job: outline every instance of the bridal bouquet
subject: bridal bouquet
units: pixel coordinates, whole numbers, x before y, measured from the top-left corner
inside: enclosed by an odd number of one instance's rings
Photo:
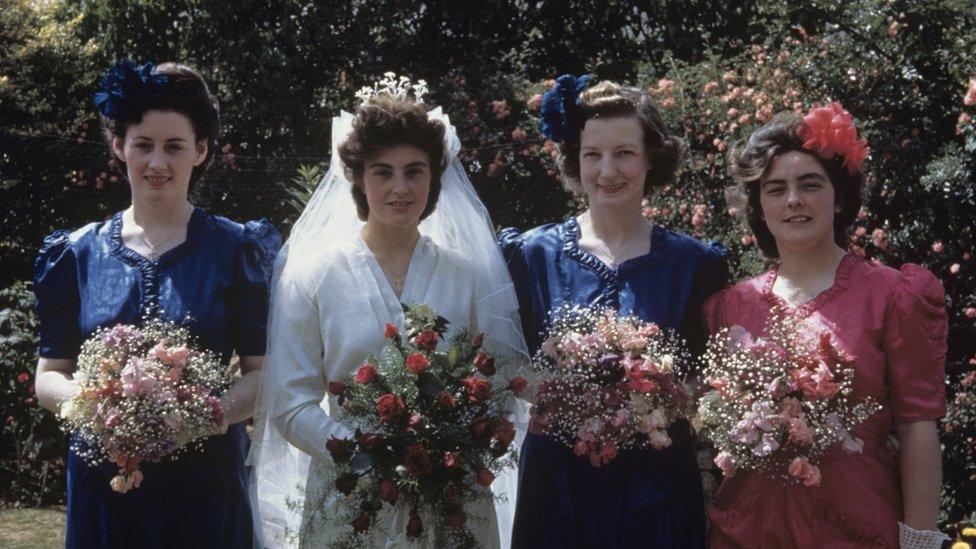
[[[384,336],[390,342],[348,379],[329,383],[329,393],[338,396],[345,422],[356,427],[354,438],[332,438],[325,443],[336,465],[336,477],[324,497],[331,501],[338,493],[339,516],[350,523],[354,531],[345,540],[355,546],[361,533],[370,534],[378,522],[374,520],[384,505],[395,507],[409,517],[402,526],[408,539],[419,539],[433,526],[423,521],[433,521],[438,538],[436,545],[471,546],[475,542],[466,525],[465,503],[493,496],[488,488],[500,470],[515,463],[516,457],[510,446],[516,436],[513,424],[503,417],[502,402],[508,393],[524,389],[525,380],[517,376],[504,387],[495,388],[490,379],[496,372],[495,358],[481,349],[485,334],[472,336],[464,331],[453,337],[443,351],[436,349],[443,339],[448,322],[424,304],[405,308],[405,330],[402,334],[395,325],[387,323]]]
[[[840,444],[848,453],[861,453],[864,442],[852,434],[854,428],[880,409],[880,404],[870,399],[856,401],[853,397],[854,359],[838,347],[830,331],[811,318],[798,318],[785,311],[776,309],[765,326],[765,335],[757,337],[738,326],[722,329],[710,339],[706,353],[705,381],[713,388],[699,400],[697,426],[719,451],[714,461],[728,478],[740,469],[778,472],[783,477],[808,486],[818,486],[822,479],[816,461],[831,445]]]
[[[94,466],[107,458],[119,467],[119,474],[110,480],[112,490],[124,493],[139,486],[143,479],[140,462],[155,462],[206,436],[226,431],[227,425],[218,397],[229,385],[230,379],[225,369],[212,353],[194,349],[189,330],[160,320],[150,320],[143,326],[120,325],[98,331],[82,345],[75,377],[81,392],[62,405],[60,412],[64,430],[78,433],[73,449]]]
[[[652,323],[646,323],[637,318],[620,316],[613,309],[572,307],[555,311],[552,326],[533,362],[539,376],[530,424],[531,432],[548,434],[568,445],[579,456],[586,456],[594,467],[605,465],[623,449],[642,447],[665,448],[672,443],[666,429],[677,419],[685,415],[689,395],[679,376],[679,368],[688,362],[687,354],[678,340]]]

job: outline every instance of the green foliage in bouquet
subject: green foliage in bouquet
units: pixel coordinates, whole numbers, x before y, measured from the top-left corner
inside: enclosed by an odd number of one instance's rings
[[[402,335],[394,324],[387,324],[384,335],[390,342],[348,379],[329,383],[329,392],[339,397],[342,421],[355,427],[354,438],[331,438],[326,444],[335,464],[335,478],[316,505],[328,519],[320,525],[306,524],[303,528],[343,528],[347,522],[352,529],[340,536],[336,544],[355,546],[384,528],[378,519],[388,508],[410,514],[403,528],[409,540],[432,535],[436,546],[472,547],[476,543],[465,523],[485,519],[468,515],[465,505],[478,500],[491,502],[490,484],[501,470],[514,464],[517,456],[510,446],[516,436],[513,424],[504,417],[506,399],[525,384],[517,378],[504,387],[494,389],[490,377],[496,373],[495,358],[481,349],[484,333],[473,337],[464,329],[452,337],[445,351],[436,349],[447,328],[447,321],[422,304],[405,309],[405,329]],[[339,494],[337,508],[324,511]],[[395,537],[400,532],[382,532]]]

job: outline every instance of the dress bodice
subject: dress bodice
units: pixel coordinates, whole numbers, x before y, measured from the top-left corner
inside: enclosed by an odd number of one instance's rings
[[[548,437],[529,433],[522,446],[519,492],[513,534],[513,548],[618,547],[704,547],[704,521],[699,471],[691,449],[690,433],[686,421],[669,430],[674,444],[660,452],[649,449],[625,450],[603,467],[595,468],[563,444]],[[553,311],[564,305],[605,306],[678,331],[694,350],[702,348],[705,338],[699,309],[708,296],[728,283],[725,249],[719,244],[706,244],[656,225],[651,232],[650,252],[611,268],[579,246],[580,227],[574,218],[560,223],[545,225],[523,233],[508,228],[500,234],[500,243],[515,285],[523,328],[530,351],[536,352]]]
[[[500,234],[500,242],[516,287],[523,327],[530,350],[534,352],[540,343],[539,336],[547,326],[550,312],[565,304],[611,307],[624,314],[631,314],[664,327],[678,330],[695,349],[703,344],[703,332],[699,311],[706,297],[728,283],[725,247],[716,243],[704,244],[692,238],[654,225],[649,253],[627,260],[613,269],[579,246],[580,226],[574,217],[561,223],[544,225],[524,233],[507,228]]]
[[[233,352],[246,356],[264,355],[269,282],[273,261],[282,239],[266,220],[239,224],[196,208],[188,223],[186,240],[153,261],[124,246],[121,237],[121,212],[104,222],[92,223],[74,231],[58,231],[47,237],[35,264],[34,287],[41,327],[39,355],[46,358],[75,359],[83,342],[99,328],[141,322],[147,315],[185,325],[203,346],[227,361]],[[139,488],[123,495],[112,491],[108,483],[119,469],[108,461],[92,466],[72,449],[68,456],[66,545],[69,549],[104,547],[243,547],[251,545],[253,528],[244,460],[249,442],[243,422],[230,427],[225,434],[207,438],[200,449],[187,451],[178,457],[141,465],[146,477]]]
[[[807,487],[784,482],[754,471],[741,471],[724,480],[709,515],[712,521],[711,544],[715,547],[897,547],[898,533],[897,522],[903,518],[897,454],[888,439],[897,424],[938,419],[945,413],[944,367],[947,329],[944,292],[935,275],[911,263],[897,270],[847,254],[838,266],[833,286],[793,311],[818,323],[831,332],[835,342],[854,359],[853,398],[872,397],[883,407],[853,431],[865,443],[862,453],[849,454],[839,447],[829,448],[819,461],[822,477],[821,486]],[[774,269],[720,292],[707,301],[703,311],[709,332],[736,325],[760,335],[774,309],[789,306],[772,291],[778,271]]]
[[[279,233],[265,220],[239,224],[196,207],[188,223],[186,240],[153,261],[123,245],[121,211],[105,222],[92,223],[75,231],[58,231],[47,237],[35,265],[35,284],[41,328],[40,355],[51,358],[75,358],[82,342],[99,328],[122,323],[138,323],[146,315],[186,324],[203,346],[217,353],[226,361],[234,350],[243,355],[263,355],[269,279],[274,256],[281,242]]]

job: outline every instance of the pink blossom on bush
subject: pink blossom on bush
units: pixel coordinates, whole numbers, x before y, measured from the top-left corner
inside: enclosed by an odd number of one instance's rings
[[[976,78],[970,78],[968,85],[968,89],[963,101],[965,105],[970,106],[976,105]]]

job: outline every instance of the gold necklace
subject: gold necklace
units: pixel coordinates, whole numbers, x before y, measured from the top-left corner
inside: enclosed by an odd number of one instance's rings
[[[811,291],[805,291],[795,286],[788,280],[784,278],[779,278],[791,297],[786,300],[794,306],[798,306],[816,298],[821,292],[825,290],[828,282],[834,279],[836,271],[836,267],[830,270]]]
[[[148,238],[148,234],[145,228],[136,224],[133,217],[133,225],[140,230],[137,235],[142,242],[149,248],[148,259],[153,260],[158,258],[157,249],[161,248],[173,238],[180,230],[186,226],[188,219],[176,225],[176,227],[162,240],[154,245]]]
[[[609,265],[612,269],[617,267],[617,257],[622,257],[637,245],[645,242],[643,231],[640,239],[633,241],[623,249],[615,254],[612,252],[594,232],[593,237],[594,242],[600,247],[610,260]],[[586,220],[590,222],[589,212],[587,211],[584,215],[586,216]],[[646,227],[646,222],[643,226]]]

